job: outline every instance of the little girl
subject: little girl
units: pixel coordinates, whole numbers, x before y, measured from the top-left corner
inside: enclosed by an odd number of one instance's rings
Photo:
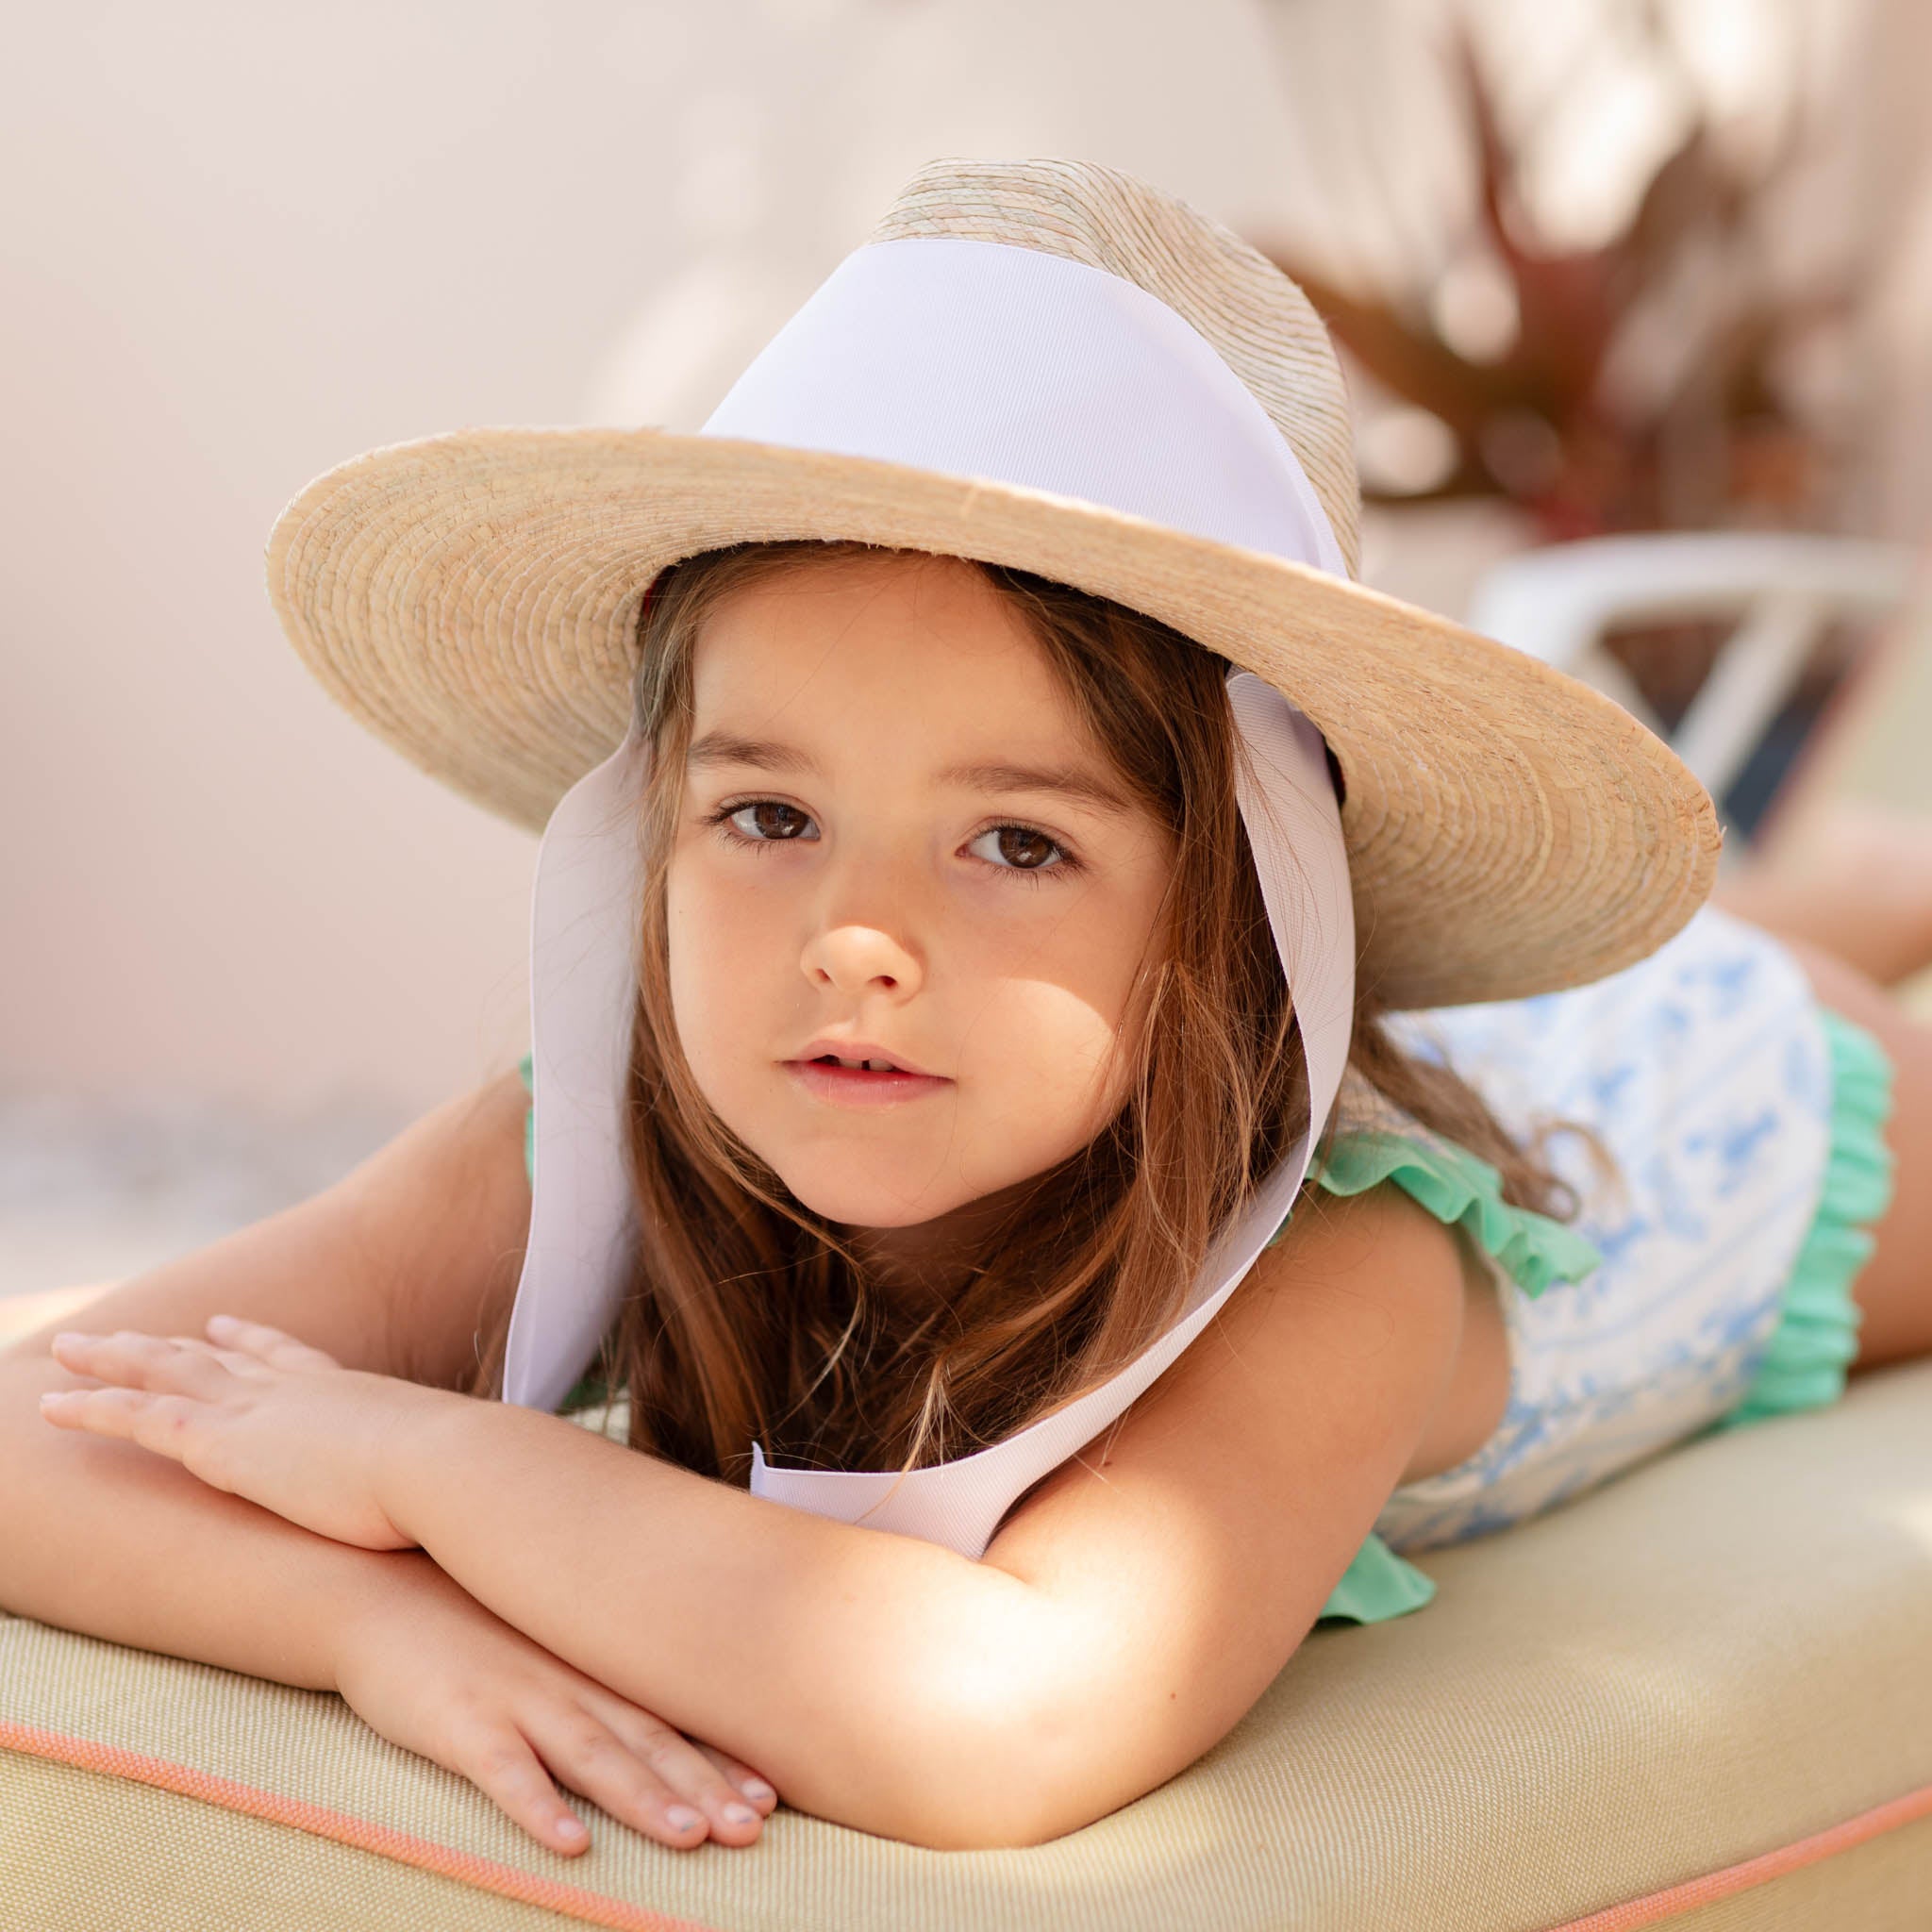
[[[1227,1734],[1321,1618],[1378,1622],[1425,1606],[1434,1587],[1406,1557],[1524,1520],[1701,1432],[1835,1400],[1847,1371],[1932,1349],[1922,1187],[1891,1196],[1884,1118],[1907,1170],[1932,1156],[1932,1048],[1853,967],[1707,908],[1718,838],[1709,801],[1668,751],[1604,698],[1526,658],[1354,583],[1357,502],[1341,373],[1300,291],[1226,229],[1110,169],[1058,161],[932,163],[751,367],[700,434],[477,431],[375,451],[312,484],[275,529],[271,592],[295,645],[341,703],[428,772],[543,835],[533,905],[532,1050],[518,1071],[432,1114],[303,1211],[306,1261],[261,1227],[115,1291],[50,1350],[68,1374],[42,1405],[56,1428],[127,1441],[285,1536],[352,1564],[325,1635],[295,1620],[281,1654],[166,1631],[151,1641],[338,1690],[377,1730],[465,1774],[552,1849],[586,1844],[557,1783],[669,1844],[751,1843],[775,1801],[931,1847],[1038,1843],[1146,1793]],[[54,1581],[23,1608],[62,1620]]]

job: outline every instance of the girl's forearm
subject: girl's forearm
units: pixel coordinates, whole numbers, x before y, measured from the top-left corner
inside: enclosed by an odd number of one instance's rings
[[[39,1392],[71,1385],[73,1377],[51,1358],[22,1357],[0,1360],[0,1608],[58,1627],[308,1689],[335,1689],[334,1636],[378,1591],[396,1588],[425,1560],[418,1553],[377,1553],[329,1541],[239,1497],[209,1488],[178,1465],[128,1442],[54,1429],[38,1413]]]
[[[390,1519],[473,1596],[556,1655],[671,1723],[765,1769],[794,1806],[864,1830],[931,1845],[1023,1841],[1037,1807],[1026,1786],[1024,1739],[1031,1685],[1044,1685],[1056,1667],[1040,1594],[1015,1576],[924,1541],[848,1525],[732,1489],[527,1407],[451,1396],[420,1407],[392,1441],[380,1501]]]

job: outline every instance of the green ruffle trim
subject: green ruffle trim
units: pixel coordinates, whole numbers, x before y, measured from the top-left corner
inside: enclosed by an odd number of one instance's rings
[[[1851,1284],[1876,1245],[1869,1226],[1882,1217],[1892,1197],[1896,1163],[1881,1131],[1891,1111],[1893,1072],[1884,1049],[1871,1033],[1821,1005],[1819,1014],[1829,1051],[1833,1087],[1826,1167],[1820,1204],[1786,1284],[1781,1318],[1743,1401],[1705,1431],[1712,1433],[1836,1402],[1844,1391],[1848,1366],[1856,1357],[1862,1312],[1851,1295]]]
[[[1341,1620],[1362,1624],[1387,1621],[1424,1607],[1436,1596],[1437,1585],[1427,1575],[1391,1550],[1381,1539],[1372,1532],[1329,1596],[1317,1620]]]
[[[1603,1264],[1596,1246],[1556,1220],[1503,1202],[1499,1171],[1466,1149],[1378,1129],[1340,1136],[1314,1171],[1319,1183],[1336,1195],[1356,1195],[1390,1178],[1445,1224],[1460,1224],[1527,1295],[1537,1297],[1554,1282],[1580,1282]]]

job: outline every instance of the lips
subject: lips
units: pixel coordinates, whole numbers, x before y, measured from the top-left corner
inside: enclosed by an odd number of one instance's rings
[[[906,1056],[876,1043],[858,1040],[836,1040],[821,1037],[808,1043],[793,1058],[791,1064],[812,1063],[837,1064],[854,1070],[863,1069],[933,1077]]]
[[[799,1056],[781,1063],[806,1094],[822,1103],[849,1108],[890,1107],[943,1092],[953,1084],[947,1077],[925,1074],[908,1061],[871,1042],[819,1040],[808,1044]]]

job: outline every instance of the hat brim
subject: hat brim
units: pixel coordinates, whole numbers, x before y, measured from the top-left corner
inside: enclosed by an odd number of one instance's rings
[[[1415,1008],[1522,996],[1594,980],[1643,957],[1677,931],[1710,891],[1722,836],[1708,793],[1661,741],[1591,687],[1432,613],[1328,574],[1067,496],[863,458],[660,429],[484,429],[461,431],[374,450],[319,476],[281,514],[268,544],[269,595],[307,666],[356,719],[422,769],[498,816],[540,832],[561,794],[621,742],[628,726],[636,615],[642,590],[670,562],[743,540],[850,539],[1012,565],[1143,611],[1272,682],[1323,730],[1341,765],[1361,975],[1391,1006]]]

